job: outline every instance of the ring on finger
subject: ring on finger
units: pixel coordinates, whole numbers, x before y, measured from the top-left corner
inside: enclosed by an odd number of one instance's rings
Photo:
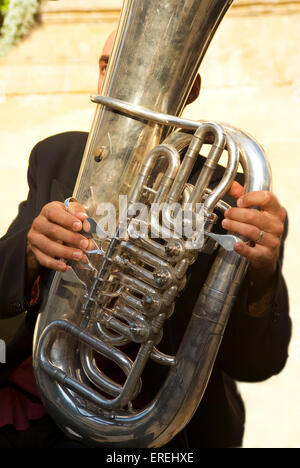
[[[64,205],[67,212],[68,212],[69,205],[71,202],[75,202],[78,201],[74,198],[72,197],[67,198],[64,202]]]
[[[257,240],[255,242],[257,243],[261,241],[263,237],[264,233],[264,231],[262,230],[260,230],[259,236]]]

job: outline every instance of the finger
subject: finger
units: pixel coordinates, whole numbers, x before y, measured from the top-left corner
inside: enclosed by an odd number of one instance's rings
[[[91,225],[89,221],[88,220],[84,220],[83,223],[83,231],[87,233],[89,233],[91,229]]]
[[[237,253],[247,259],[252,267],[255,269],[264,269],[268,268],[271,270],[273,270],[276,263],[276,259],[271,249],[268,248],[268,247],[256,244],[254,248],[245,243],[239,242],[235,244],[234,249]]]
[[[40,265],[46,268],[53,270],[62,272],[67,271],[70,267],[65,264],[62,260],[58,260],[49,256],[38,249],[37,247],[31,246],[31,249],[36,259]]]
[[[89,245],[89,240],[81,234],[76,233],[57,224],[51,222],[45,217],[40,216],[35,219],[32,226],[34,231],[44,235],[50,239],[64,243],[82,249],[87,249]]]
[[[81,260],[83,253],[81,250],[71,247],[65,245],[58,242],[52,240],[42,234],[38,233],[32,233],[29,235],[29,241],[31,245],[48,256],[52,258],[56,257],[61,258],[68,260]]]
[[[280,238],[283,232],[284,226],[282,221],[276,216],[266,212],[260,211],[255,209],[243,208],[236,208],[232,207],[225,211],[224,215],[227,220],[237,221],[237,222],[246,224],[251,225],[259,230],[272,234]],[[231,229],[231,227],[226,227],[226,229]]]
[[[84,207],[80,203],[73,201],[71,201],[68,206],[67,211],[69,213],[75,216],[81,220],[83,222],[88,216]]]
[[[63,203],[57,202],[53,202],[44,206],[41,212],[41,215],[46,217],[50,221],[55,224],[57,224],[74,231],[80,231],[82,228],[82,224],[81,220],[79,220],[77,216],[71,214],[66,211]]]
[[[274,249],[278,248],[280,244],[280,239],[275,235],[269,233],[265,231],[259,229],[255,226],[243,223],[236,221],[226,219],[222,221],[222,226],[229,231],[233,232],[254,242],[268,247]]]
[[[249,192],[244,195],[237,200],[237,206],[241,208],[241,207],[245,208],[252,207],[258,207],[265,211],[266,211],[277,216],[282,220],[284,220],[286,215],[284,208],[280,204],[276,196],[272,192],[266,191],[252,191],[254,192]]]
[[[237,199],[241,197],[244,193],[245,191],[245,187],[244,187],[237,182],[238,181],[233,181],[229,191],[229,193],[233,198]]]

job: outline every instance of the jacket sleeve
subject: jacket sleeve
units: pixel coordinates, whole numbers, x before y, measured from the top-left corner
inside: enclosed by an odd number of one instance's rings
[[[26,256],[27,234],[36,215],[36,146],[30,155],[27,178],[29,187],[28,198],[19,205],[18,214],[10,226],[7,232],[0,240],[0,256],[1,260],[0,281],[0,318],[8,318],[19,314],[27,310],[28,302],[25,296],[26,264]]]
[[[233,309],[226,329],[218,358],[222,369],[229,375],[236,380],[248,382],[261,381],[279,373],[285,365],[288,355],[288,347],[291,335],[291,321],[289,315],[289,303],[287,287],[282,274],[283,250],[283,240],[277,268],[273,297],[268,310],[261,317],[254,317],[248,313],[248,285],[247,276],[243,283],[236,303]],[[286,237],[287,227],[284,236]]]

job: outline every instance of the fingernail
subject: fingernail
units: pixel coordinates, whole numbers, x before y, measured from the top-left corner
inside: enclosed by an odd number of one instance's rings
[[[88,221],[84,221],[83,224],[83,230],[88,233],[89,233],[91,229],[91,225]]]
[[[87,240],[82,240],[80,243],[80,247],[83,249],[87,249],[89,244],[89,241]]]
[[[237,201],[237,205],[238,207],[242,207],[243,205],[243,199],[241,198],[240,197]]]
[[[82,218],[86,218],[89,216],[84,212],[81,212],[77,213],[77,216],[84,217]]]
[[[73,225],[73,229],[76,230],[77,230],[81,229],[82,223],[80,222],[74,222]]]
[[[222,221],[222,225],[225,229],[228,225],[228,220],[227,219],[223,219]]]
[[[66,271],[67,271],[68,267],[65,263],[61,262],[58,262],[57,265],[58,269],[63,272]]]
[[[234,245],[234,250],[238,252],[242,251],[243,249],[243,244],[239,242]]]
[[[80,259],[82,256],[82,252],[74,252],[73,254],[73,258],[76,259]]]

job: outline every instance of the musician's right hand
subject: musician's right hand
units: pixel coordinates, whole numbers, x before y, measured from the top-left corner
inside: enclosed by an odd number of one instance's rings
[[[39,215],[35,218],[27,235],[27,271],[29,276],[33,278],[37,275],[41,266],[58,271],[65,271],[69,268],[62,259],[81,261],[84,255],[83,250],[87,250],[89,245],[89,241],[82,233],[82,231],[88,231],[90,224],[86,221],[87,215],[84,208],[79,203],[75,202],[70,203],[67,211],[63,203],[54,201],[47,204],[43,207]]]

